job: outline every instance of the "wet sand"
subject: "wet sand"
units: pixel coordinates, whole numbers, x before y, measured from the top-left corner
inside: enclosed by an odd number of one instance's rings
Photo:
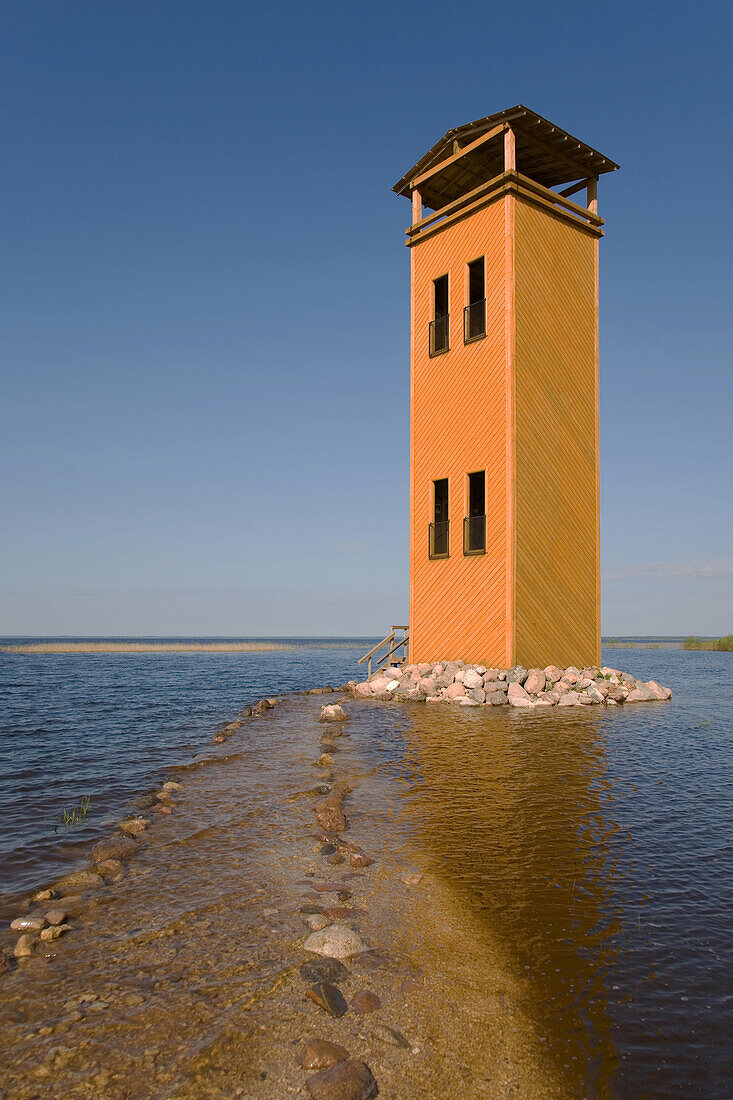
[[[170,773],[179,783],[170,815],[153,815],[142,847],[119,881],[96,889],[72,906],[71,931],[0,976],[0,1021],[5,1060],[0,1096],[14,1098],[96,1095],[112,1098],[305,1096],[309,1075],[297,1065],[297,1047],[311,1035],[339,1043],[371,1068],[383,1097],[564,1097],[569,1094],[553,1065],[532,1012],[532,989],[458,892],[433,871],[404,810],[404,782],[389,762],[376,765],[368,752],[376,715],[384,714],[384,738],[404,719],[393,708],[345,699],[349,720],[340,733],[318,721],[321,705],[341,697],[291,696],[242,727],[207,759]],[[338,983],[347,1002],[363,989],[377,993],[382,1007],[365,1016],[351,1009],[335,1020],[306,998],[300,964],[314,957],[302,949],[309,930],[302,910],[336,904],[362,911],[343,922],[357,930],[372,950],[347,962],[348,978]],[[345,836],[376,860],[366,869],[330,865],[321,853],[313,813],[317,786],[329,781],[354,785],[344,807],[351,826]],[[323,747],[335,758],[332,768],[315,766]],[[396,1046],[385,1026],[401,1033],[407,1045]]]

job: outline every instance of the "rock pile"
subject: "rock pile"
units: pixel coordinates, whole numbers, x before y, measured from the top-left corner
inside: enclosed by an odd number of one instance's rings
[[[548,706],[615,705],[646,701],[663,701],[671,698],[672,691],[652,680],[643,682],[626,673],[610,667],[578,668],[572,666],[562,669],[556,666],[528,669],[518,666],[508,669],[498,669],[456,661],[444,661],[430,664],[411,664],[401,668],[389,667],[374,674],[369,680],[360,683],[352,682],[349,686],[354,696],[384,700],[393,699],[431,703],[450,702],[465,706],[511,706],[519,708],[532,708]]]

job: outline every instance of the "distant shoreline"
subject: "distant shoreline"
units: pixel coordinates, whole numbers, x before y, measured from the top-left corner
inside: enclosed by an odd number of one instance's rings
[[[215,652],[261,652],[287,650],[295,647],[285,643],[256,642],[212,643],[136,643],[99,642],[95,643],[53,642],[55,643],[32,643],[0,646],[0,652],[36,654],[87,654],[110,653],[148,653]]]

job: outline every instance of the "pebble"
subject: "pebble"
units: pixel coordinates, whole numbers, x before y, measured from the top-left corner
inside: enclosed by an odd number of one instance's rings
[[[349,1053],[343,1046],[329,1041],[313,1037],[305,1041],[298,1051],[298,1065],[304,1069],[324,1069],[349,1059]]]
[[[129,804],[135,809],[144,810],[151,808],[156,803],[156,796],[151,793],[139,796]]]
[[[306,991],[306,997],[333,1017],[338,1018],[344,1015],[347,1010],[347,1003],[337,986],[327,982],[320,982]]]
[[[54,941],[66,932],[70,930],[70,925],[65,923],[60,923],[60,924],[45,928],[41,931],[40,936],[42,941]]]
[[[68,874],[61,879],[55,884],[55,888],[62,894],[67,890],[88,889],[96,886],[100,886],[104,883],[101,875],[92,870],[79,870]]]
[[[36,935],[25,934],[20,936],[14,948],[13,953],[16,958],[28,957],[33,954],[37,941]]]
[[[344,906],[328,906],[323,911],[326,916],[334,920],[348,919],[352,919],[366,915],[366,911],[360,908]]]
[[[335,790],[315,803],[313,809],[318,823],[326,832],[339,833],[347,829],[347,822],[342,810],[344,798],[343,792]]]
[[[65,909],[55,908],[48,911],[45,915],[46,922],[50,925],[62,925],[66,920],[68,915]]]
[[[36,933],[40,932],[46,925],[46,919],[39,917],[20,917],[13,920],[10,925],[10,930],[21,932]]]
[[[393,1046],[403,1049],[411,1049],[411,1044],[399,1030],[390,1027],[386,1025],[376,1025],[374,1029],[374,1034],[379,1038]]]
[[[132,818],[120,823],[119,828],[125,833],[131,836],[138,836],[146,830],[149,823],[146,819],[140,818]]]
[[[349,860],[351,866],[359,868],[365,868],[374,864],[374,859],[361,852],[356,853],[350,853]]]
[[[370,950],[358,933],[345,925],[333,924],[328,928],[312,933],[304,943],[304,949],[319,955],[339,959],[350,958]]]
[[[174,790],[182,790],[184,786],[180,783],[175,781],[169,780],[162,784],[163,789]]]
[[[367,1100],[377,1094],[377,1083],[367,1065],[357,1060],[347,1060],[319,1072],[308,1080],[306,1086],[312,1100]]]
[[[313,931],[318,931],[327,927],[331,924],[331,920],[323,913],[318,913],[314,914],[308,914],[304,916],[304,923]]]
[[[337,958],[325,957],[316,960],[307,961],[300,966],[300,975],[304,982],[312,983],[343,981],[349,977],[349,971]]]
[[[319,721],[324,722],[343,722],[348,720],[347,716],[340,704],[328,705],[322,707],[321,713]]]
[[[107,859],[96,864],[96,870],[106,878],[115,879],[121,876],[123,871],[123,865],[119,860],[111,859]]]
[[[350,1004],[350,1008],[359,1014],[367,1014],[378,1010],[382,1005],[380,998],[373,992],[369,990],[364,990],[356,993],[352,998]]]
[[[405,979],[401,984],[400,989],[401,995],[409,995],[415,993],[421,993],[425,991],[425,984],[419,981],[412,979]]]
[[[145,998],[142,994],[134,993],[124,995],[123,999],[123,1003],[128,1006],[132,1007],[141,1005],[145,1002]]]
[[[37,902],[40,901],[50,900],[54,896],[54,892],[50,889],[46,889],[37,892],[33,896],[32,900]]]
[[[325,767],[331,767],[334,763],[334,757],[328,753],[323,753],[319,758],[317,762],[318,766]]]
[[[420,884],[422,880],[423,875],[419,873],[411,873],[406,875],[402,879],[403,883],[408,886],[416,886]]]
[[[170,807],[162,804],[160,804],[155,807],[153,812],[160,814],[167,815],[171,815],[172,811]]]

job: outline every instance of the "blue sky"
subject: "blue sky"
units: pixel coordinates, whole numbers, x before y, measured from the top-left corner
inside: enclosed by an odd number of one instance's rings
[[[448,128],[522,101],[619,162],[623,170],[601,180],[598,206],[608,225],[601,252],[603,630],[609,634],[721,633],[733,630],[731,267],[726,211],[730,196],[731,6],[723,3],[433,3],[139,2],[26,2],[4,4],[0,49],[2,174],[0,323],[2,327],[0,634],[379,634],[407,615],[409,257],[402,241],[410,206],[389,188]]]

